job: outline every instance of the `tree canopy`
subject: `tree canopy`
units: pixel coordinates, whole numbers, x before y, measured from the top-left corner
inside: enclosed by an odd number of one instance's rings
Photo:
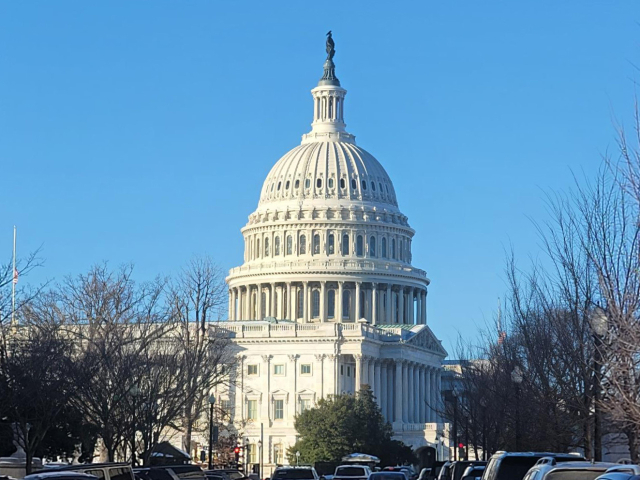
[[[304,463],[329,462],[339,462],[344,455],[356,452],[371,454],[379,457],[383,464],[400,464],[414,459],[411,449],[400,441],[392,440],[392,427],[383,417],[372,392],[368,386],[364,386],[356,395],[344,394],[319,400],[316,407],[306,410],[295,418],[295,426],[300,438],[288,451],[290,462],[295,463],[296,459],[295,452],[300,451],[300,461]]]

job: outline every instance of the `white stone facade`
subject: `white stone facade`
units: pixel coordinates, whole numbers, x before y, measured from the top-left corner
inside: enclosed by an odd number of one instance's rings
[[[271,170],[264,183],[258,207],[242,230],[245,244],[244,265],[231,270],[227,280],[229,288],[229,324],[224,324],[240,353],[236,384],[220,399],[233,407],[233,422],[252,446],[251,460],[259,462],[258,446],[261,424],[264,429],[263,459],[267,475],[274,464],[286,462],[286,451],[295,441],[294,417],[303,409],[312,406],[321,398],[340,393],[353,393],[366,383],[372,388],[386,419],[392,423],[396,437],[413,446],[436,445],[444,427],[439,420],[441,361],[447,354],[427,325],[427,289],[429,282],[425,272],[411,265],[413,229],[398,208],[394,187],[384,168],[373,156],[355,144],[355,137],[345,131],[344,102],[346,93],[335,76],[331,60],[325,62],[325,75],[313,92],[314,116],[311,133],[304,135],[301,145],[284,155]]]

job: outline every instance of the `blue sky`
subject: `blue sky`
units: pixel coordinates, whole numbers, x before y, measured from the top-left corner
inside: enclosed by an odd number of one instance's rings
[[[395,184],[400,206],[417,232],[414,242],[414,265],[426,269],[431,279],[427,320],[449,349],[461,331],[468,339],[495,314],[497,297],[504,296],[504,253],[512,244],[522,265],[541,254],[532,219],[546,219],[544,191],[569,189],[573,172],[595,173],[605,152],[615,150],[614,118],[629,126],[640,56],[640,4],[636,1],[490,1],[355,2],[85,1],[0,1],[0,163],[3,192],[0,203],[0,247],[10,259],[13,224],[19,228],[19,251],[23,253],[42,245],[46,265],[23,281],[38,282],[84,272],[95,262],[135,263],[139,280],[174,272],[193,255],[212,255],[225,269],[241,264],[243,248],[240,229],[257,205],[261,184],[272,165],[310,129],[312,106],[310,92],[322,73],[325,32],[335,32],[337,75],[348,92],[345,114],[349,132],[385,166]]]

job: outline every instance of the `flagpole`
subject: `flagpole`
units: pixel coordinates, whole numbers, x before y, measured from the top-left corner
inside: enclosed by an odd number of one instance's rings
[[[16,279],[16,275],[15,277],[16,271],[16,228],[14,225],[13,238],[13,260],[12,283],[12,304],[11,323],[13,327],[15,324],[15,299]]]

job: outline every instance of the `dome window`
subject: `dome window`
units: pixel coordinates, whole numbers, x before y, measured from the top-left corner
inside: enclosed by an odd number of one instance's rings
[[[317,188],[321,188],[322,186],[322,179],[320,178],[319,177],[316,181],[316,186]]]
[[[332,320],[335,316],[335,300],[336,296],[335,294],[335,290],[332,289],[328,291],[328,318],[332,318]]]
[[[288,190],[290,186],[290,182],[288,179],[285,184],[285,189]]]
[[[347,255],[349,255],[349,236],[346,234],[344,234],[342,240],[342,254],[346,256]]]
[[[389,189],[388,184],[385,184],[387,195],[389,193]]]
[[[286,255],[292,255],[293,251],[292,240],[292,236],[290,235],[288,235],[286,241]]]
[[[267,238],[265,238],[264,245],[264,255],[265,257],[269,257],[270,255],[270,246],[269,239]]]
[[[346,183],[344,178],[341,178],[340,181],[340,188],[343,189],[346,187]]]
[[[356,255],[360,257],[363,256],[364,250],[363,238],[362,235],[358,235],[356,239]]]
[[[276,236],[274,242],[274,255],[279,256],[280,254],[280,237],[278,236]]]
[[[366,190],[367,188],[366,181],[364,180],[361,181],[362,186],[362,190]]]
[[[383,237],[381,241],[381,253],[383,258],[387,258],[387,244],[386,237]]]
[[[313,237],[313,254],[316,255],[320,254],[320,235],[318,234],[314,234]]]
[[[328,254],[331,255],[335,253],[335,242],[333,233],[328,235],[327,248]]]
[[[295,181],[295,187],[293,188],[298,189],[300,185],[300,181],[298,180]]]
[[[369,256],[371,257],[375,257],[376,255],[376,238],[373,236],[371,236],[369,240]]]
[[[334,186],[334,182],[333,178],[330,178],[328,181],[328,186],[329,188],[333,188]]]
[[[277,190],[280,191],[281,187],[281,181],[278,182]]]
[[[306,254],[306,237],[304,234],[300,236],[299,254]]]
[[[305,181],[305,188],[307,188],[307,190],[310,186],[310,179],[307,178]]]
[[[312,318],[318,318],[320,315],[320,293],[316,288],[314,291],[313,289],[312,300]]]
[[[379,182],[379,189],[382,194],[384,192],[383,187],[381,182]]]
[[[345,290],[343,293],[342,317],[343,318],[345,318],[350,319],[351,301],[351,294],[349,290]]]
[[[356,190],[357,186],[357,184],[355,179],[352,179],[351,182],[351,186],[353,190]]]
[[[396,259],[396,243],[395,239],[392,239],[391,242],[391,255],[394,260]]]
[[[374,183],[372,180],[371,185],[372,191],[376,191],[375,181]]]
[[[275,184],[271,184],[271,188],[270,191],[273,192],[273,191]]]

